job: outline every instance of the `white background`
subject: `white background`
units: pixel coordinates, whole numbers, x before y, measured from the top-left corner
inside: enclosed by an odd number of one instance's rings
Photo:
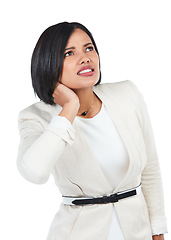
[[[0,30],[1,80],[0,96],[1,112],[0,123],[1,129],[1,164],[0,173],[1,193],[0,216],[1,224],[0,239],[6,240],[10,239],[25,240],[42,240],[46,238],[52,220],[59,207],[61,196],[51,177],[47,183],[43,185],[32,184],[21,177],[16,167],[16,160],[19,141],[19,135],[17,123],[18,112],[24,108],[39,100],[35,98],[31,84],[30,69],[30,60],[33,49],[40,35],[47,27],[62,21],[76,21],[85,25],[93,34],[100,53],[102,73],[102,82],[115,82],[130,79],[135,83],[143,95],[148,108],[152,124],[162,172],[165,198],[166,215],[168,219],[168,227],[171,222],[171,210],[170,206],[171,198],[170,188],[171,176],[170,168],[171,154],[171,92],[171,16],[171,1],[162,0],[148,1],[144,0],[96,1],[58,1],[50,0],[10,1],[6,0],[0,7],[0,22],[1,26]],[[169,233],[164,239],[169,239]]]

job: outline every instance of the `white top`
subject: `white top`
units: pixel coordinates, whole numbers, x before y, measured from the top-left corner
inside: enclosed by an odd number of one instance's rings
[[[114,123],[108,114],[102,102],[102,107],[98,114],[97,114],[92,118],[83,118],[76,116],[75,120],[78,126],[82,132],[86,140],[89,145],[91,150],[97,159],[105,175],[109,182],[113,185],[113,189],[115,189],[125,175],[127,171],[129,162],[128,159],[129,156],[118,131]],[[113,215],[111,224],[109,232],[108,240],[118,239],[120,240],[124,240],[124,238],[120,224],[118,220],[116,212],[114,207]]]

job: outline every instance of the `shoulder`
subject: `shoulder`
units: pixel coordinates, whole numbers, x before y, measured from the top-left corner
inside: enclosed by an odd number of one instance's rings
[[[53,118],[51,117],[58,115],[61,110],[61,106],[57,105],[52,106],[52,105],[44,103],[43,101],[39,101],[41,102],[37,102],[29,106],[24,109],[21,110],[18,115],[18,120],[19,122],[23,120],[34,120],[42,122],[42,121],[49,122]]]
[[[138,89],[133,81],[129,80],[125,80],[123,81],[108,83],[103,83],[96,86],[94,86],[96,90],[102,92],[103,94],[108,96],[109,95],[116,97],[126,98],[129,97],[136,98],[136,94],[138,93]]]
[[[130,80],[126,80],[122,81],[109,83],[102,83],[96,86],[93,87],[97,88],[102,91],[110,90],[111,88],[112,92],[114,90],[120,90],[122,91],[127,90],[132,88],[132,84],[135,84]]]

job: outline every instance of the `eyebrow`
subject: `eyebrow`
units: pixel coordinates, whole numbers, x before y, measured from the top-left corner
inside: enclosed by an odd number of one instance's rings
[[[66,48],[65,51],[71,49],[75,49],[75,47],[73,45],[72,47]],[[85,47],[91,44],[93,45],[93,43],[91,42],[89,43],[84,44],[84,48]]]

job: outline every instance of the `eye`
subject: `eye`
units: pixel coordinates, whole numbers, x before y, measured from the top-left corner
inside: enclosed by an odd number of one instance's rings
[[[64,56],[65,57],[67,57],[73,55],[73,52],[71,51],[69,51],[65,53]]]
[[[90,46],[86,48],[86,51],[93,51],[94,49],[94,47],[92,46]]]

